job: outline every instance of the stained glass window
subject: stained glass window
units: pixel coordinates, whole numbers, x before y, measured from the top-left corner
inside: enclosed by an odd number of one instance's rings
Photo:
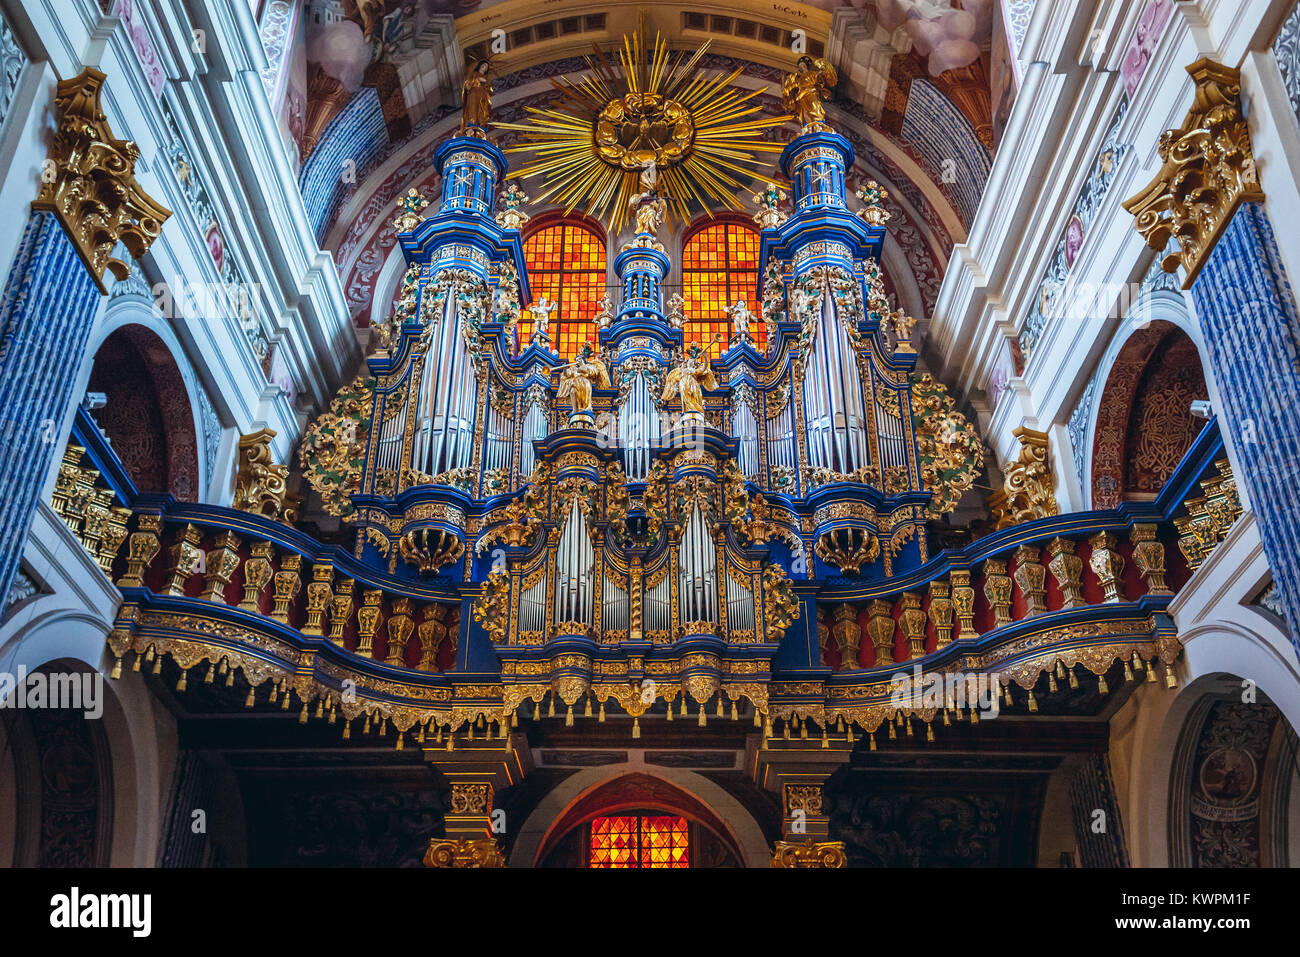
[[[524,255],[534,304],[544,295],[549,302],[558,302],[560,307],[550,316],[549,331],[554,347],[564,359],[572,359],[584,341],[595,340],[594,316],[597,310],[597,300],[605,293],[606,275],[605,243],[598,234],[584,226],[566,222],[542,228],[530,235],[524,242]],[[524,310],[518,325],[520,347],[524,348],[531,339],[533,323],[531,313]]]
[[[709,353],[715,357],[723,351],[730,339],[730,323],[726,310],[739,299],[744,299],[755,318],[750,325],[750,333],[760,352],[765,346],[766,333],[760,319],[757,296],[759,233],[740,224],[719,223],[705,226],[689,236],[683,250],[682,279],[686,315],[690,318],[684,330],[686,346],[696,342],[704,346],[716,335],[722,336]]]
[[[596,818],[591,822],[589,863],[592,868],[689,868],[689,826],[685,817],[647,814]]]

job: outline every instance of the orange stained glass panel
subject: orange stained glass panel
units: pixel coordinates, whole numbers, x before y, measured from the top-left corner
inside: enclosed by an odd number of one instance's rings
[[[584,226],[567,223],[560,223],[538,230],[524,241],[524,255],[534,303],[544,295],[550,302],[559,302],[559,308],[551,316],[549,332],[555,348],[564,359],[572,359],[585,341],[595,339],[594,318],[597,300],[604,294],[606,278],[605,244],[597,234]],[[521,349],[530,341],[533,330],[532,315],[525,308],[517,325]]]
[[[750,332],[760,353],[766,347],[766,331],[760,319],[757,295],[759,233],[742,225],[722,223],[703,227],[689,238],[683,250],[683,297],[686,301],[686,313],[690,318],[684,329],[686,346],[696,343],[706,345],[716,336],[722,337],[709,350],[715,357],[723,351],[730,339],[730,324],[726,309],[739,299],[744,299],[754,317],[750,325]]]
[[[684,817],[661,815],[630,815],[624,816],[595,818],[591,823],[589,863],[592,868],[689,868],[689,825]]]

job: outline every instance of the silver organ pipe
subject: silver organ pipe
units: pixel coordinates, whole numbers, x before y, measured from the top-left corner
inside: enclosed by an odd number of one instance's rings
[[[534,440],[544,439],[547,435],[547,415],[538,403],[531,403],[524,420],[522,432],[521,469],[521,474],[526,477],[532,474],[535,464]]]
[[[732,629],[751,630],[755,627],[755,611],[753,595],[749,588],[735,580],[732,576],[727,575],[727,617],[728,627]]]
[[[488,421],[484,461],[484,469],[493,469],[510,468],[513,439],[513,420],[498,413],[489,402],[487,416]]]
[[[769,463],[771,467],[783,467],[794,469],[796,462],[792,404],[788,400],[782,410],[768,420],[768,449]]]
[[[601,625],[602,631],[626,630],[629,625],[629,598],[627,590],[621,587],[608,577],[605,577],[602,584]]]
[[[521,594],[519,609],[519,631],[541,632],[544,628],[545,622],[546,590],[546,580],[543,575],[530,587],[523,590]]]
[[[744,477],[751,480],[757,475],[759,466],[758,447],[758,432],[757,423],[748,403],[742,400],[737,400],[733,420],[733,433],[739,444],[739,466]]]
[[[693,509],[685,527],[679,546],[679,612],[682,621],[716,621],[716,556],[713,542],[700,508],[697,504]]]
[[[649,631],[668,631],[671,627],[670,591],[671,585],[668,575],[664,575],[662,579],[652,588],[646,589],[643,602],[644,628]]]
[[[588,625],[592,623],[594,600],[594,584],[592,580],[594,561],[594,550],[585,519],[575,497],[571,504],[556,556],[556,583],[555,622],[579,622]]]
[[[402,409],[397,413],[386,418],[381,426],[376,468],[398,471],[401,467],[401,457],[405,426],[408,409],[404,403]],[[400,399],[400,393],[394,392],[388,396],[388,403]]]
[[[624,470],[629,479],[635,481],[643,480],[649,472],[651,447],[659,442],[660,434],[660,416],[652,398],[643,372],[637,372],[628,395],[620,407],[618,415],[618,440],[624,451]]]
[[[455,289],[447,293],[444,309],[431,334],[429,348],[425,355],[421,406],[416,428],[412,467],[431,475],[437,475],[454,468],[468,467],[471,463],[477,386],[472,360],[465,347],[461,329],[462,321],[455,308]]]
[[[853,351],[836,315],[833,298],[828,291],[823,297],[817,334],[804,383],[804,393],[809,457],[812,467],[825,467],[840,473],[852,472],[868,463],[864,405],[861,383]]]
[[[885,469],[894,466],[907,467],[906,436],[903,419],[878,401],[876,408],[876,417],[882,465]],[[893,390],[898,398],[895,400],[898,408],[904,409],[905,395],[899,390]],[[888,384],[877,381],[877,390],[892,389]]]

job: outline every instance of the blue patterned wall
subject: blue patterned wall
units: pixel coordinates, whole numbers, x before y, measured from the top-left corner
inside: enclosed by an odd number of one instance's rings
[[[935,85],[923,80],[915,80],[911,83],[908,103],[903,119],[901,135],[923,155],[932,169],[938,171],[941,181],[953,196],[962,221],[968,225],[972,222],[991,167],[990,156],[978,139],[971,123]]]
[[[37,211],[28,220],[0,301],[0,596],[7,594],[17,569],[39,495],[57,450],[57,425],[72,401],[75,381],[97,310],[101,293],[52,214]]]
[[[1226,426],[1232,430],[1244,480],[1258,524],[1264,551],[1277,584],[1295,645],[1300,650],[1300,556],[1300,317],[1267,214],[1259,204],[1244,204],[1235,215],[1191,288],[1223,401]]]
[[[388,143],[388,133],[378,95],[373,88],[363,87],[327,126],[315,148],[304,164],[300,176],[299,185],[308,217],[318,241],[322,241],[326,232],[351,185],[345,178],[345,164],[349,159],[355,164],[351,169],[354,182],[369,160]]]

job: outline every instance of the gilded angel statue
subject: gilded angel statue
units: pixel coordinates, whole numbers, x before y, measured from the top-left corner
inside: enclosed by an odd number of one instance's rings
[[[784,108],[797,115],[803,132],[832,132],[831,127],[826,124],[826,115],[822,101],[829,98],[837,80],[836,70],[827,60],[804,55],[799,58],[796,71],[785,76],[782,86]]]
[[[606,363],[595,350],[590,342],[586,342],[580,349],[577,356],[561,373],[556,401],[562,404],[567,401],[571,405],[574,415],[591,414],[593,393],[595,388],[608,389],[612,387]]]
[[[681,361],[666,376],[662,399],[666,402],[679,397],[685,418],[702,419],[704,411],[703,390],[713,390],[719,387],[706,351],[698,344],[692,344],[682,357]]]

